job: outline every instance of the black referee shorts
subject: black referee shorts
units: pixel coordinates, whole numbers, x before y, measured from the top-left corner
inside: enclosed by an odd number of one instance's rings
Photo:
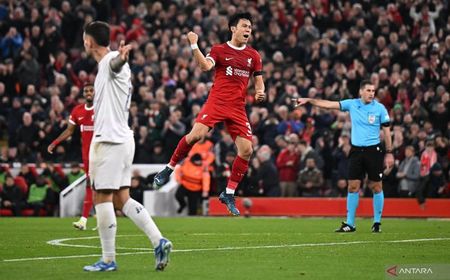
[[[377,182],[382,180],[383,172],[384,157],[384,153],[379,145],[370,146],[366,147],[360,147],[352,145],[349,156],[349,171],[348,180],[363,180],[367,174],[369,180]]]

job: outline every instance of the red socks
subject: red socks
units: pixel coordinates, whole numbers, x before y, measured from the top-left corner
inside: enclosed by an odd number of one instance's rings
[[[175,167],[178,162],[185,158],[191,149],[193,145],[189,145],[186,141],[186,136],[183,136],[183,137],[179,142],[176,149],[173,154],[170,161],[169,165],[173,167]]]
[[[82,215],[82,217],[88,218],[89,216],[90,211],[93,205],[93,203],[92,196],[93,198],[92,188],[90,187],[86,187],[86,192],[83,204]]]
[[[241,158],[238,155],[233,163],[231,174],[226,188],[234,190],[238,187],[237,186],[244,176],[248,169],[248,161]]]

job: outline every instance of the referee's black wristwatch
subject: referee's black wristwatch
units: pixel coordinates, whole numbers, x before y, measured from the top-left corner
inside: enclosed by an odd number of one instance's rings
[[[389,150],[386,150],[385,153],[387,154],[391,153],[389,154],[393,154],[393,152],[390,148]]]

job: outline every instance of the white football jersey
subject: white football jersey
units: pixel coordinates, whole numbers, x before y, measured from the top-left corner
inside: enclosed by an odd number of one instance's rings
[[[98,71],[94,85],[95,90],[94,101],[94,131],[93,142],[100,142],[123,143],[133,136],[132,130],[128,126],[129,109],[131,100],[132,89],[131,76],[131,71],[128,63],[125,63],[119,73],[113,72],[110,66],[110,61],[118,55],[119,51],[111,51],[102,58],[98,65]]]

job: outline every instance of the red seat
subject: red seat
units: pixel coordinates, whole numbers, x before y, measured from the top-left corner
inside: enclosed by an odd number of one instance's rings
[[[13,216],[12,210],[10,209],[0,209],[0,216]]]
[[[24,177],[20,176],[16,176],[14,179],[14,183],[19,187],[24,195],[25,197],[28,193],[28,185]]]

